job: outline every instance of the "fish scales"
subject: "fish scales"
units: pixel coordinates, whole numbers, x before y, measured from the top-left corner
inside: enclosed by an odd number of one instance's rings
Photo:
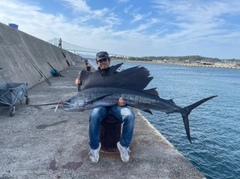
[[[83,112],[81,111],[92,109],[99,106],[112,106],[118,104],[118,100],[121,96],[125,102],[130,106],[137,108],[146,112],[153,113],[149,110],[155,110],[167,113],[167,114],[174,113],[180,113],[183,119],[184,125],[188,140],[192,143],[190,133],[189,121],[188,117],[191,111],[200,105],[216,96],[211,96],[200,100],[190,105],[185,107],[181,107],[175,104],[173,100],[167,100],[159,97],[158,93],[155,88],[149,89],[145,89],[153,78],[151,77],[149,72],[146,68],[137,66],[124,70],[120,72],[116,73],[114,72],[123,64],[118,64],[109,68],[110,74],[106,76],[101,76],[98,71],[92,72],[82,71],[80,79],[83,82],[81,86],[81,90],[74,96],[70,99],[61,103],[64,110],[69,111],[76,111]]]

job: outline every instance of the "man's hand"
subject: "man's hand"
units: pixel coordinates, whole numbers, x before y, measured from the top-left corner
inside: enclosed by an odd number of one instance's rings
[[[81,82],[79,78],[76,78],[75,83],[77,85],[79,85]]]
[[[118,106],[125,106],[126,104],[126,103],[121,96],[118,101]]]

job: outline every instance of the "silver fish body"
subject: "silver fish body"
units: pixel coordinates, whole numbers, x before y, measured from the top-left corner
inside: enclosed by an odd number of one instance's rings
[[[153,109],[151,110],[156,110],[168,113],[179,112],[182,108],[178,106],[171,100],[167,100],[163,99],[156,95],[151,94],[150,95],[149,90],[144,90],[140,91],[127,89],[107,87],[108,88],[97,87],[96,88],[92,88],[83,90],[79,92],[75,96],[70,99],[69,103],[69,107],[65,106],[64,109],[68,111],[74,110],[75,111],[79,110],[81,112],[85,110],[93,109],[94,108],[100,106],[110,106],[117,105],[118,101],[118,100],[121,96],[125,102],[130,106],[143,110],[143,111]]]
[[[153,113],[149,110],[155,110],[167,113],[167,114],[174,113],[181,113],[183,120],[188,139],[192,144],[190,134],[189,121],[188,117],[191,111],[198,106],[207,101],[217,96],[211,96],[198,101],[190,105],[183,108],[176,105],[173,100],[166,100],[159,97],[155,89],[143,90],[140,91],[136,90],[127,89],[110,87],[97,87],[95,88],[91,88],[83,90],[79,92],[73,97],[69,100],[67,105],[68,106],[64,105],[63,109],[67,111],[79,111],[81,112],[87,110],[92,109],[99,106],[112,106],[118,104],[118,100],[121,96],[125,102],[130,106],[137,108],[146,112]]]
[[[81,112],[101,106],[110,106],[117,105],[120,97],[122,97],[127,104],[128,105],[139,109],[152,114],[151,110],[155,110],[167,113],[167,114],[174,113],[179,113],[181,114],[188,139],[191,142],[189,123],[188,117],[191,111],[203,103],[217,96],[211,96],[200,100],[188,106],[182,108],[176,105],[172,99],[168,100],[160,98],[155,88],[151,89],[145,89],[153,78],[150,76],[150,72],[146,68],[138,66],[127,69],[120,72],[116,73],[116,71],[123,63],[110,67],[106,72],[108,73],[100,73],[100,71],[89,72],[87,71],[81,71],[80,78],[81,84],[80,91],[74,96],[68,100],[60,102],[60,107],[66,111],[76,111]],[[59,102],[52,102],[54,103],[42,104],[43,105],[50,105],[59,104]]]

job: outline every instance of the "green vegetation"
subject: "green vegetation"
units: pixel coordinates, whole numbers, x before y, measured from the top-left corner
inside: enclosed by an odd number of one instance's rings
[[[111,57],[116,60],[127,61],[139,61],[150,62],[175,63],[201,63],[205,62],[212,63],[233,63],[240,64],[240,59],[220,59],[216,58],[202,57],[197,55],[195,56],[155,56],[137,57]]]

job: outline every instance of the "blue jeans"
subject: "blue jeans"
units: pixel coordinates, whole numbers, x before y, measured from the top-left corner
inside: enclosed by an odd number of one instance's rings
[[[123,126],[121,139],[120,140],[120,144],[125,147],[129,147],[132,140],[133,133],[134,129],[134,125],[135,117],[134,113],[128,107],[124,106],[123,107],[119,106],[114,106],[110,107],[98,107],[93,109],[90,115],[89,126],[89,135],[90,139],[89,144],[91,149],[95,150],[99,147],[100,137],[100,130],[101,122],[107,115],[111,114],[113,115],[123,122]]]

